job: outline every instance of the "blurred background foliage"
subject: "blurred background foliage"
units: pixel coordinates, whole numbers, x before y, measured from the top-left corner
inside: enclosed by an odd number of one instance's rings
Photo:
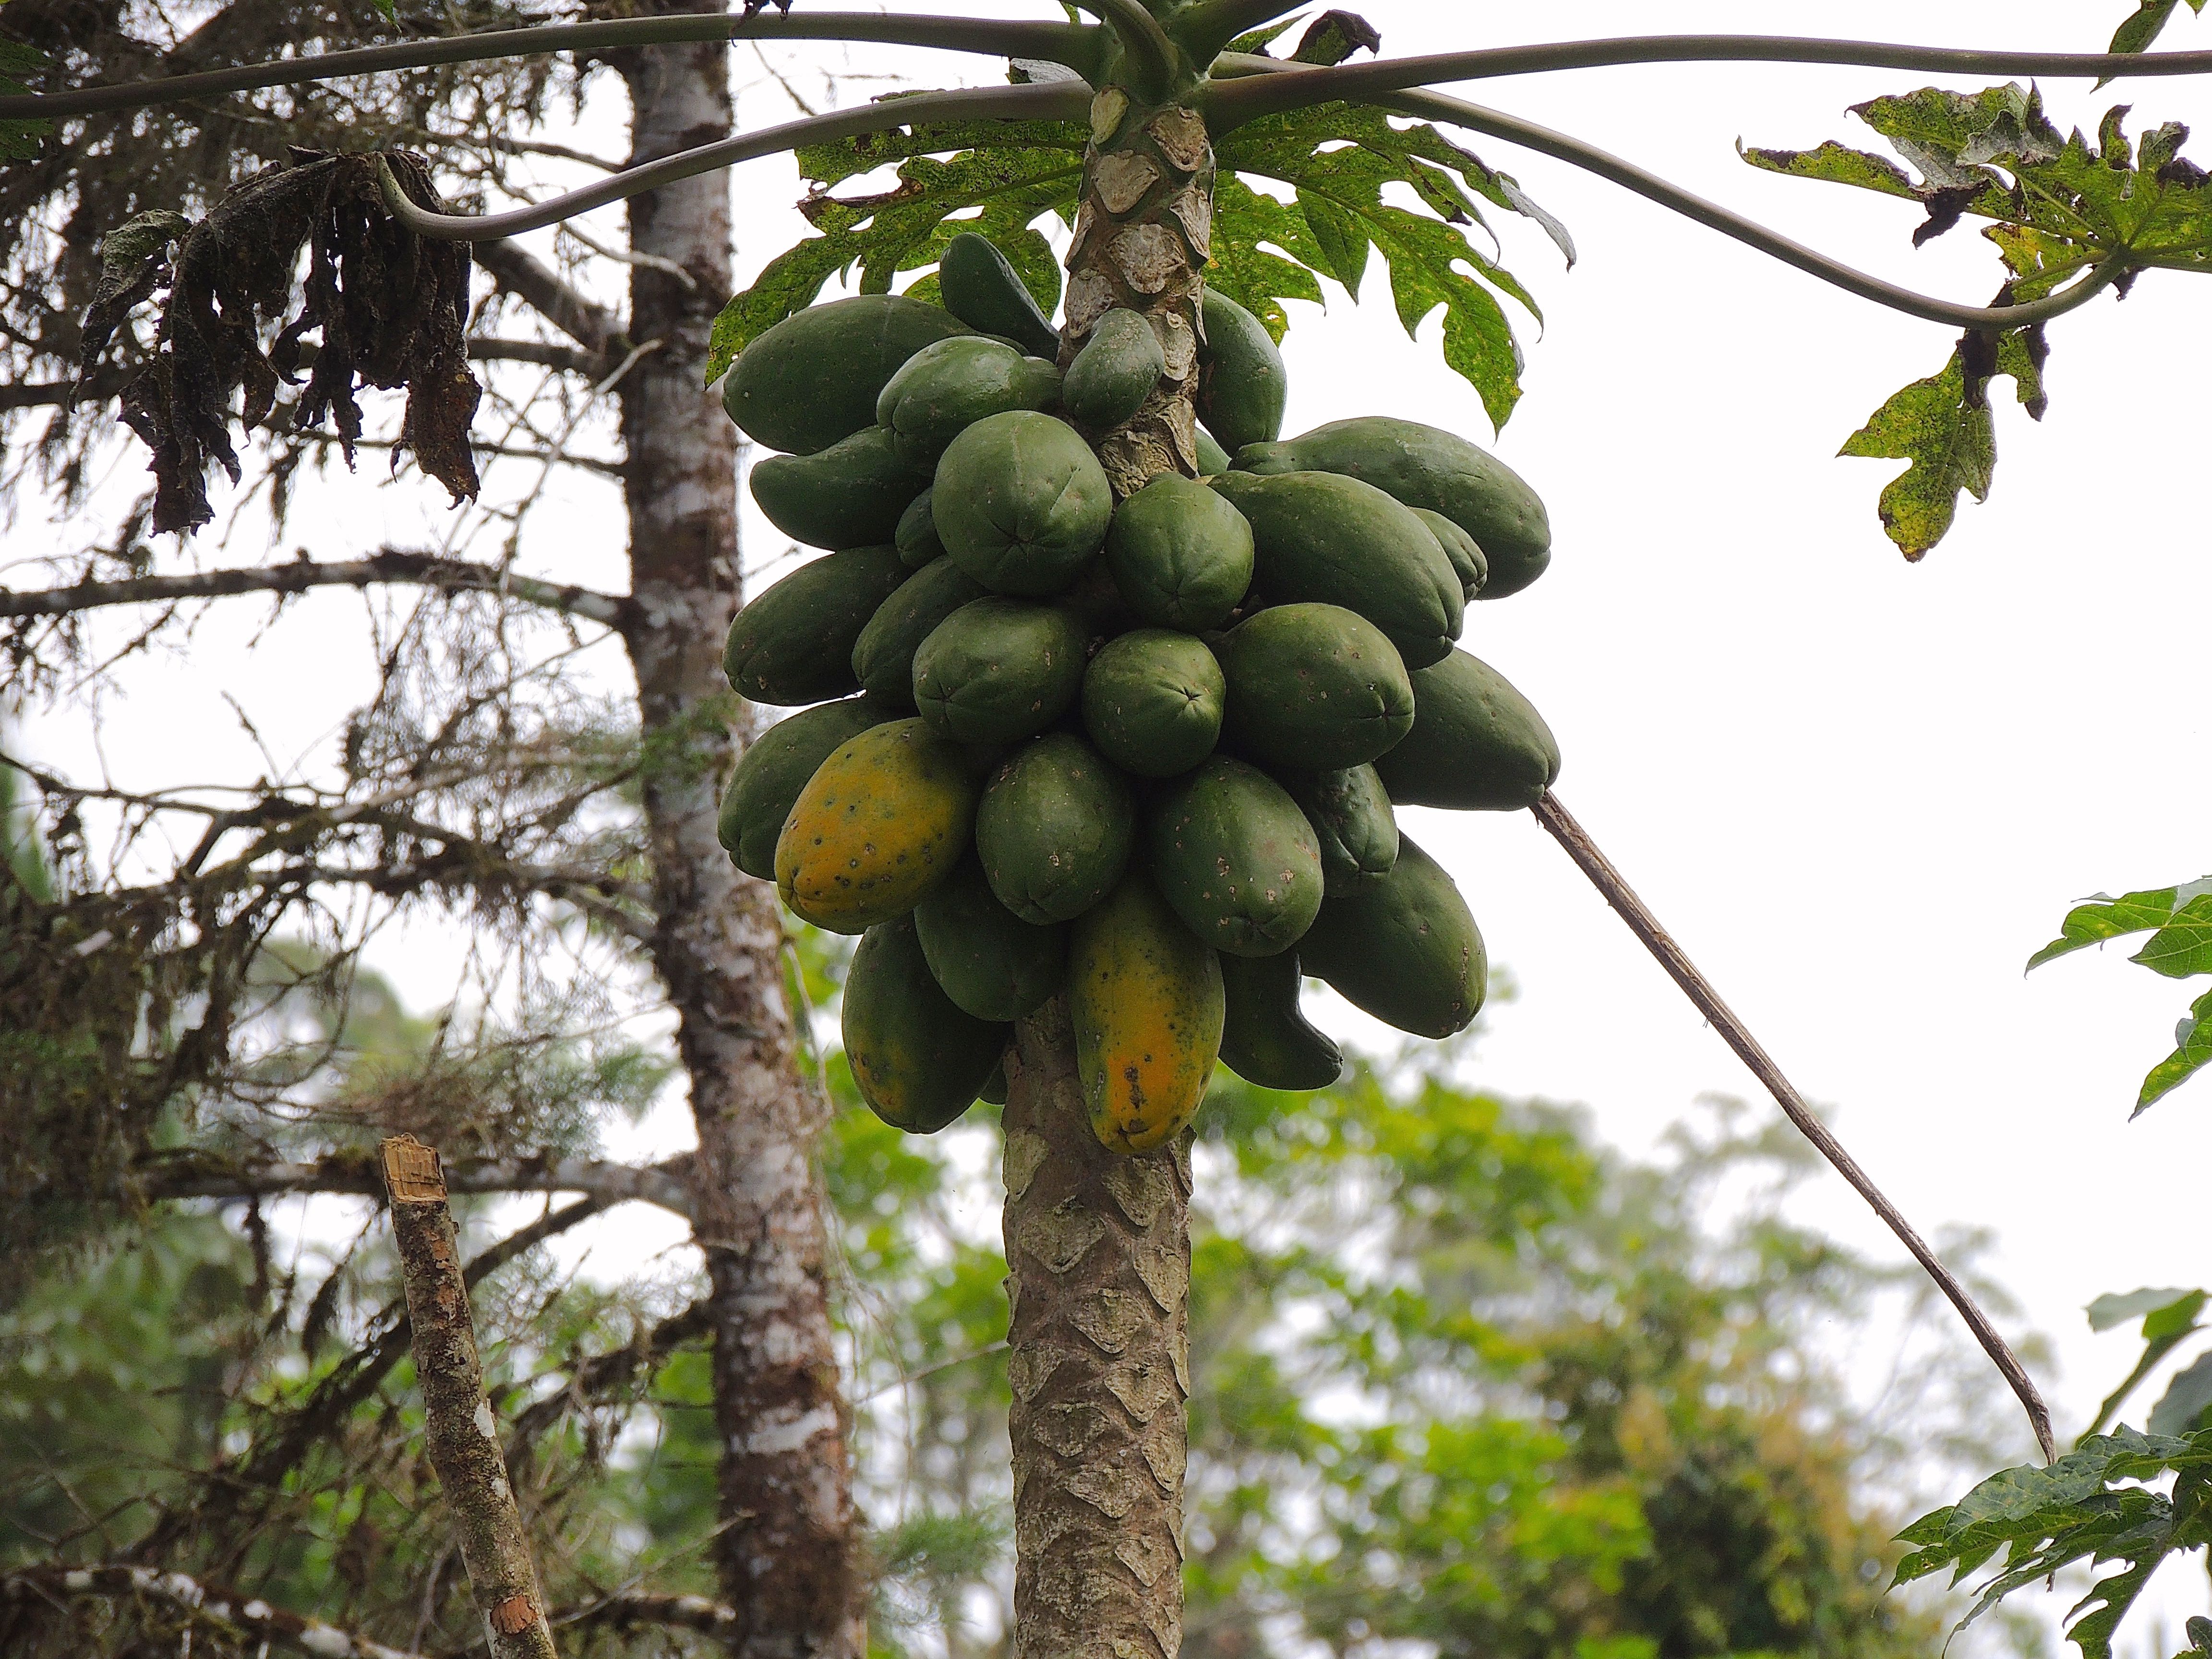
[[[1201,1121],[1194,1255],[1188,1659],[1320,1653],[1648,1659],[1711,1655],[1936,1655],[1944,1624],[1935,1602],[1885,1597],[1897,1526],[1932,1493],[2018,1452],[1973,1407],[1983,1379],[1911,1274],[1875,1265],[1790,1218],[1789,1195],[1809,1170],[1796,1141],[1739,1105],[1710,1101],[1642,1163],[1600,1146],[1579,1112],[1469,1088],[1469,1042],[1361,1060],[1344,1085],[1310,1097],[1273,1094],[1222,1076]],[[165,1533],[163,1559],[403,1648],[457,1653],[466,1597],[422,1445],[407,1360],[390,1356],[394,1278],[370,1206],[325,1198],[314,1206],[164,1207],[78,1240],[0,1315],[0,1571],[50,1560],[114,1561]],[[996,1115],[986,1106],[934,1139],[901,1135],[860,1108],[833,1035],[848,940],[798,934],[789,988],[812,1012],[812,1075],[843,1107],[825,1151],[861,1495],[872,1523],[878,1652],[975,1659],[1000,1652],[1011,1565]],[[592,1611],[627,1590],[713,1592],[705,1548],[715,1528],[708,1352],[682,1321],[696,1285],[678,1258],[612,1285],[529,1240],[533,1204],[464,1206],[469,1245],[520,1237],[476,1291],[489,1377],[556,1606],[580,1614],[562,1639],[576,1654],[707,1651],[710,1638],[678,1629],[629,1630]],[[333,1091],[370,1087],[404,1050],[434,1048],[440,1030],[382,985],[351,1005],[362,1027],[334,1050]],[[21,1652],[168,1652],[184,1613],[84,1601]],[[635,1056],[535,1055],[526,1088],[582,1119],[650,1091]],[[224,1480],[274,1434],[318,1432],[277,1503],[247,1516],[223,1508]],[[1884,1377],[1863,1376],[1868,1352],[1902,1355]]]

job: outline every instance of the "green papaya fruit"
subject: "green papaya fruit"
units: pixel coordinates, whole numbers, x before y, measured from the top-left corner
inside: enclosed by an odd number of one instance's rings
[[[1005,337],[1031,355],[1048,359],[1057,356],[1059,336],[1024,283],[998,248],[979,233],[965,232],[952,238],[939,258],[939,284],[945,307],[957,319],[985,333]]]
[[[1305,933],[1322,903],[1323,886],[1317,838],[1294,800],[1267,774],[1239,760],[1218,755],[1164,787],[1152,802],[1147,818],[1150,868],[1162,894],[1194,933],[1216,950],[1235,956],[1265,956],[1289,949]]]
[[[1332,605],[1295,602],[1259,611],[1213,642],[1227,686],[1224,728],[1239,751],[1269,766],[1334,769],[1373,762],[1403,738],[1415,720],[1415,693],[1397,651],[1382,631],[1355,613]]]
[[[858,547],[813,559],[774,584],[738,611],[726,638],[723,667],[732,690],[751,702],[776,705],[805,704],[843,696],[860,688],[853,669],[853,650],[866,625],[908,574],[893,547]]]
[[[723,400],[727,416],[753,441],[769,449],[805,455],[828,448],[874,422],[876,401],[883,386],[908,358],[931,343],[970,331],[945,309],[900,296],[866,295],[810,307],[765,330],[740,353],[725,380]]]
[[[914,573],[884,601],[858,636],[852,655],[852,669],[864,691],[903,704],[912,702],[914,660],[918,647],[945,620],[964,605],[985,596],[983,588],[957,567],[940,559]]]
[[[1437,538],[1459,580],[1466,599],[1471,601],[1480,597],[1488,578],[1488,559],[1479,544],[1459,525],[1438,513],[1423,507],[1412,509]]]
[[[1009,1092],[1009,1085],[1002,1054],[1000,1061],[978,1092],[978,1099],[985,1103],[1002,1107],[1006,1104]]]
[[[1463,623],[1465,600],[1460,581],[1434,535],[1413,513],[1381,489],[1353,478],[1319,471],[1264,476],[1237,470],[1207,481],[1250,523],[1255,543],[1254,589],[1270,604],[1306,601],[1339,605],[1364,617],[1390,639],[1408,670],[1437,661],[1449,652]]]
[[[979,787],[963,750],[928,732],[918,719],[899,719],[869,727],[832,751],[799,792],[777,842],[775,869],[780,897],[800,918],[830,931],[852,934],[905,915],[955,870],[972,830]]]
[[[1039,732],[1073,706],[1081,691],[1088,633],[1076,616],[1064,606],[989,594],[957,610],[925,639],[913,658],[912,695],[921,717],[935,732],[964,744],[1006,743]]]
[[[1061,389],[1062,409],[1068,419],[1100,433],[1120,426],[1135,415],[1166,372],[1165,354],[1151,324],[1141,314],[1124,309],[1109,310],[1094,325],[1090,337],[1069,364]]]
[[[918,569],[944,556],[945,548],[936,532],[932,507],[933,490],[926,489],[902,512],[893,538],[903,562],[910,568]]]
[[[1231,470],[1231,459],[1227,453],[1210,434],[1200,428],[1195,434],[1199,472],[1201,477],[1218,476]]]
[[[1037,926],[1018,918],[994,896],[978,857],[971,854],[947,883],[921,901],[915,913],[916,928],[931,971],[951,1000],[966,1013],[979,1018],[1006,1023],[1032,1012],[1060,990],[1065,981],[1066,941],[1064,926]]]
[[[1220,1061],[1246,1082],[1273,1090],[1309,1091],[1333,1086],[1343,1074],[1342,1054],[1334,1042],[1304,1019],[1298,1006],[1301,975],[1297,951],[1288,951],[1270,957],[1249,959],[1224,955],[1220,961],[1225,1002],[1225,1016],[1220,1050]]]
[[[942,340],[916,354],[885,385],[877,404],[877,423],[892,432],[895,450],[908,461],[931,467],[960,431],[985,416],[1013,410],[1047,410],[1060,400],[1061,374],[1056,365],[983,336],[969,336]]]
[[[1473,538],[1486,554],[1489,576],[1480,597],[1489,600],[1517,592],[1540,576],[1550,559],[1551,532],[1543,502],[1519,476],[1493,456],[1455,434],[1395,417],[1369,416],[1332,422],[1287,441],[1241,450],[1231,445],[1236,469],[1263,473],[1319,471],[1358,477],[1382,489],[1408,507],[1427,508],[1449,517]]]
[[[1346,897],[1379,880],[1395,866],[1401,839],[1389,799],[1374,765],[1363,765],[1339,770],[1316,773],[1283,771],[1277,777],[1304,811],[1319,842],[1326,898]]]
[[[1412,674],[1416,710],[1413,728],[1398,745],[1376,763],[1377,771],[1394,803],[1463,810],[1514,811],[1534,806],[1559,775],[1561,755],[1553,733],[1532,704],[1497,671],[1466,652],[1455,650],[1443,660]]]
[[[1011,1034],[1008,1026],[977,1018],[959,1008],[940,988],[927,964],[914,918],[903,917],[868,928],[855,951],[844,988],[842,1014],[844,1053],[862,1098],[883,1121],[909,1133],[933,1133],[956,1121],[974,1103],[1000,1062]]]
[[[1202,368],[1197,398],[1197,416],[1226,450],[1234,453],[1249,445],[1272,442],[1279,436],[1287,394],[1286,373],[1279,349],[1259,318],[1210,285],[1204,290],[1200,313],[1205,340],[1200,354]]]
[[[1061,590],[1103,544],[1114,509],[1112,489],[1090,445],[1067,423],[1035,410],[1012,410],[986,417],[962,431],[940,458],[934,477],[932,515],[949,556],[993,592],[1038,598]]]
[[[902,515],[916,494],[931,483],[931,471],[899,457],[888,430],[872,425],[815,454],[772,456],[752,467],[749,484],[757,504],[776,528],[803,544],[836,549],[891,543]]]
[[[1471,1023],[1480,1008],[1486,988],[1486,960],[1483,942],[1463,898],[1448,874],[1411,839],[1401,836],[1398,859],[1388,876],[1356,894],[1328,901],[1298,946],[1302,969],[1323,980],[1355,1006],[1399,1030],[1432,1039],[1451,1036]]]
[[[1230,502],[1207,486],[1170,472],[1156,477],[1121,503],[1107,532],[1104,557],[1117,587],[1133,614],[1150,624],[1194,632],[1218,627],[1227,619],[1250,587],[1255,560],[1252,527]]]
[[[1159,629],[1139,629],[1112,638],[1092,658],[1084,678],[1081,696],[1084,727],[1102,754],[1123,769],[1145,777],[1168,777],[1190,769],[1212,752],[1221,728],[1225,687],[1220,666],[1205,643],[1191,635]]]
[[[992,890],[1002,903],[1025,921],[1042,925],[1072,920],[1111,891],[1128,862],[1134,836],[1134,805],[1126,780],[1079,736],[1056,732],[1029,743],[1002,765],[986,789],[975,820],[975,845]]]
[[[819,705],[781,720],[755,738],[741,755],[723,795],[718,821],[718,837],[738,868],[758,879],[773,880],[775,845],[784,823],[800,792],[829,755],[850,738],[896,714],[872,700],[856,698]]]

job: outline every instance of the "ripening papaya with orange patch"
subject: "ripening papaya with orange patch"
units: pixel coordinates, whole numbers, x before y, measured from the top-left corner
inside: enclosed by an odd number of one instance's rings
[[[1216,954],[1181,921],[1146,873],[1132,870],[1109,896],[1071,924],[1068,991],[1079,1076],[1094,1133],[1107,1149],[1125,1153],[1146,1152],[1166,1142],[1189,1123],[1203,1098],[1219,1052],[1224,1018],[1223,978]]]
[[[905,915],[956,869],[971,835],[978,789],[967,757],[957,745],[935,735],[917,718],[878,725],[849,739],[830,755],[801,791],[778,839],[775,855],[776,885],[785,903],[802,919],[830,931],[854,934]]]

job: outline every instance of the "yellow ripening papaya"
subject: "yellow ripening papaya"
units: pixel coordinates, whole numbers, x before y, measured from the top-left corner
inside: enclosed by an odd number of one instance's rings
[[[956,869],[972,834],[978,787],[969,757],[957,744],[936,736],[916,718],[872,726],[833,750],[800,792],[778,838],[774,866],[783,902],[803,919],[830,931],[854,934],[905,915]]]
[[[1079,916],[1071,927],[1068,1002],[1075,1035],[1078,1070],[1094,1133],[1107,1149],[1129,1155],[1151,1151],[1182,1131],[1200,1108],[1219,1053],[1225,1013],[1223,975],[1215,952],[1182,922],[1144,872],[1131,870],[1107,898]]]

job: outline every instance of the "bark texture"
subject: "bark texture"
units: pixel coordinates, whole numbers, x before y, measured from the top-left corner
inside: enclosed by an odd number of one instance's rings
[[[1009,1267],[1011,1416],[1016,1526],[1015,1659],[1176,1659],[1182,1610],[1182,1502],[1187,1450],[1189,1137],[1149,1154],[1129,1158],[1105,1151],[1093,1134],[1075,1064],[1073,1037],[1064,998],[1020,1022],[1008,1064],[1009,1097],[1005,1115],[1005,1246]]]
[[[1202,331],[1202,270],[1209,254],[1214,183],[1213,157],[1203,119],[1194,110],[1174,105],[1153,108],[1134,106],[1121,88],[1108,87],[1094,98],[1079,219],[1070,251],[1061,361],[1069,363],[1102,316],[1116,307],[1138,312],[1152,323],[1165,358],[1167,370],[1140,410],[1121,427],[1094,436],[1095,447],[1117,494],[1125,496],[1164,471],[1197,476],[1194,405]]]
[[[556,1659],[534,1562],[507,1476],[495,1418],[485,1395],[469,1299],[446,1188],[436,1152],[404,1134],[382,1142],[381,1155],[394,1238],[401,1264],[429,1454],[454,1520],[456,1537],[477,1609],[483,1619],[489,1659]]]
[[[715,837],[719,793],[736,754],[732,728],[744,717],[720,670],[720,645],[738,602],[736,433],[701,383],[711,323],[732,284],[732,229],[726,177],[717,173],[671,185],[629,204],[631,249],[682,268],[690,287],[662,268],[633,268],[629,338],[659,343],[620,383],[632,578],[629,642],[650,757],[645,784],[659,925],[653,951],[676,1009],[698,1139],[693,1216],[710,1278],[720,1514],[730,1525],[714,1543],[724,1600],[736,1610],[731,1650],[759,1659],[854,1658],[863,1651],[846,1437],[829,1310],[826,1228],[815,1156],[827,1108],[800,1084],[781,975],[782,927],[771,890],[735,872]],[[633,99],[633,162],[647,161],[726,135],[733,120],[725,46],[711,43],[627,53],[617,61]],[[702,3],[646,5],[641,14],[712,9]]]
[[[1020,1022],[1009,1066],[1005,1155],[1016,1547],[1014,1659],[1176,1659],[1182,1635],[1182,1499],[1187,1440],[1189,1137],[1140,1158],[1108,1152],[1090,1128],[1064,998]],[[1071,252],[1060,361],[1068,362],[1106,312],[1122,307],[1146,316],[1160,340],[1167,369],[1143,407],[1120,428],[1090,434],[1118,496],[1127,496],[1164,471],[1197,475],[1194,402],[1198,385],[1203,270],[1209,251],[1215,167],[1203,119],[1188,107],[1136,106],[1123,89],[1109,86],[1094,99],[1079,217]]]

